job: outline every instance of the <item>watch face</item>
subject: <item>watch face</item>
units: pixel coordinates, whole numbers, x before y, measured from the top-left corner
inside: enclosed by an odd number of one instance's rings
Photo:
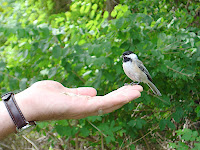
[[[1,97],[3,101],[8,101],[10,98],[12,94],[15,94],[11,92],[10,92],[8,93],[7,93],[1,96]]]

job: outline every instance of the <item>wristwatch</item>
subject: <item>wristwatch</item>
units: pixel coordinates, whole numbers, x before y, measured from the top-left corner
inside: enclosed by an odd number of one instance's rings
[[[3,95],[1,96],[3,97],[1,97],[4,102],[5,105],[9,113],[9,114],[13,121],[16,127],[16,131],[19,132],[23,131],[25,129],[29,128],[30,126],[34,126],[36,125],[35,121],[26,121],[26,120],[19,107],[17,104],[17,103],[14,97],[14,93],[10,92],[8,93],[7,93]]]

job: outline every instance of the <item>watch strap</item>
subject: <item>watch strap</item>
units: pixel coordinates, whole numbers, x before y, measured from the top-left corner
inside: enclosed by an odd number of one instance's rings
[[[8,93],[7,93],[2,96],[2,100],[3,100],[6,107],[8,111],[10,116],[12,119],[14,123],[18,130],[19,129],[20,129],[28,124],[33,125],[35,125],[35,122],[33,121],[27,122],[18,105],[17,104],[17,103],[14,97],[14,93],[10,92]]]

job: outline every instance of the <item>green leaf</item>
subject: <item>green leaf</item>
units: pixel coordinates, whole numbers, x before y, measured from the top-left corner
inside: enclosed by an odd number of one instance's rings
[[[146,121],[142,119],[137,118],[139,119],[129,121],[127,124],[132,127],[137,127],[135,128],[141,129],[143,126],[144,125],[146,124]]]
[[[161,66],[160,64],[159,71],[165,73],[168,69],[166,65],[165,64],[162,64]]]
[[[114,9],[111,13],[111,15],[113,18],[117,16],[117,11]]]
[[[92,10],[90,13],[90,18],[93,19],[95,15],[96,11],[97,10]]]
[[[147,14],[147,8],[145,6],[144,10],[144,14],[148,15]]]
[[[2,74],[0,74],[0,84],[4,79],[4,75]]]
[[[79,131],[82,136],[85,137],[89,136],[90,132],[87,128],[83,127],[85,128],[81,128]]]
[[[176,143],[171,143],[171,141],[169,144],[169,148],[177,148],[177,147]]]
[[[193,131],[192,136],[197,137],[198,136],[198,132],[197,131]]]
[[[117,18],[116,25],[117,29],[120,29],[123,25],[125,20],[123,19],[125,18],[119,18],[118,20]]]
[[[184,132],[182,136],[182,139],[186,141],[190,141],[190,140],[192,136],[192,131],[187,129],[188,130],[184,129]]]
[[[37,124],[37,128],[38,127],[42,129],[48,126],[50,124],[47,122],[38,122]]]
[[[200,143],[194,143],[194,147],[195,146],[192,150],[199,150],[200,148]]]
[[[49,79],[56,75],[57,71],[57,67],[54,67],[50,69],[48,75],[48,77]]]
[[[80,13],[83,14],[84,14],[85,8],[86,5],[82,5],[80,9]]]
[[[160,130],[163,131],[165,129],[167,122],[165,119],[162,119],[159,124]]]
[[[1,60],[0,63],[0,71],[3,71],[5,69],[6,65],[6,63],[5,62]]]
[[[141,129],[146,123],[146,121],[142,119],[141,120],[140,118],[136,120],[136,128]]]
[[[58,45],[57,45],[53,47],[52,53],[54,58],[59,59],[62,55],[62,48]]]
[[[107,11],[105,11],[103,15],[104,20],[105,19],[109,17],[109,12]]]
[[[177,150],[188,150],[189,148],[186,144],[180,141],[179,140]]]
[[[19,85],[20,89],[22,90],[26,89],[27,85],[27,78],[24,78],[20,80]]]
[[[98,6],[97,4],[93,4],[92,9],[96,11]]]
[[[132,144],[131,144],[129,148],[132,150],[135,150],[136,148],[136,146]]]
[[[200,117],[200,106],[197,106],[195,109],[196,114],[197,112],[197,117]]]
[[[46,52],[47,49],[49,49],[49,43],[47,42],[48,43],[43,43],[38,46],[42,49],[42,52]]]
[[[167,124],[168,127],[172,129],[175,129],[175,125],[169,120],[166,120]]]
[[[17,33],[19,38],[21,38],[25,36],[24,33],[24,29],[20,28],[18,30],[17,28]]]
[[[101,121],[102,119],[102,117],[100,116],[90,116],[86,118],[88,119],[88,120],[92,122],[97,121]]]
[[[176,122],[180,122],[180,119],[183,117],[184,113],[183,109],[180,107],[176,107],[176,112],[172,114],[172,115]]]
[[[62,136],[73,136],[74,134],[73,135],[73,130],[75,130],[75,128],[72,128],[69,126],[57,125],[56,124],[55,129],[59,135],[60,134]]]
[[[41,27],[40,29],[41,35],[42,33],[43,38],[48,38],[50,35],[50,31],[48,27]]]
[[[89,13],[91,7],[91,3],[90,3],[86,5],[86,9],[85,9],[84,13],[87,13],[85,14]]]
[[[19,81],[15,78],[11,78],[9,81],[9,86],[12,91],[16,89],[18,89]]]
[[[127,124],[132,127],[135,127],[136,123],[136,121],[134,120],[132,120],[127,123]]]

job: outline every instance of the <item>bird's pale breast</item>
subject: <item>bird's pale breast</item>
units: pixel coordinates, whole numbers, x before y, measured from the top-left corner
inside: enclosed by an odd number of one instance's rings
[[[146,75],[144,74],[136,64],[137,63],[131,62],[125,62],[127,63],[123,63],[123,69],[125,73],[131,80],[141,82],[145,82],[147,79]]]

